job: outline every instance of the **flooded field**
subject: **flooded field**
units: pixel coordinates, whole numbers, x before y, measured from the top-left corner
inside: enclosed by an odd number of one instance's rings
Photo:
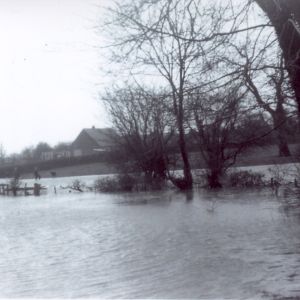
[[[277,297],[300,297],[300,213],[297,208],[288,206],[289,199],[282,197],[276,198],[270,189],[248,191],[230,190],[215,192],[196,191],[188,194],[171,191],[156,193],[111,194],[78,193],[65,191],[55,195],[51,193],[38,197],[0,197],[0,297],[79,297],[120,298],[240,298],[270,299]],[[63,179],[55,178],[42,181],[49,188],[60,183]],[[73,180],[65,178],[64,185]],[[86,181],[92,181],[93,177],[85,177]]]

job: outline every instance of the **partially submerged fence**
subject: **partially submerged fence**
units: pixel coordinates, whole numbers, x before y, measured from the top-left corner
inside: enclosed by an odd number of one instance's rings
[[[0,195],[7,195],[7,196],[11,195],[15,196],[20,195],[30,196],[28,195],[40,196],[42,190],[46,190],[46,188],[35,182],[33,186],[27,186],[27,184],[26,183],[23,187],[19,186],[13,186],[9,184],[2,184],[4,183],[0,184]]]

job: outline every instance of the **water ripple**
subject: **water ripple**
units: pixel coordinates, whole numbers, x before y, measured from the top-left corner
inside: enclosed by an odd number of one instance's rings
[[[298,282],[300,271],[300,218],[292,214],[286,215],[279,202],[266,192],[257,194],[234,191],[223,195],[210,193],[194,193],[194,200],[187,203],[183,194],[173,193],[150,193],[131,195],[102,195],[91,194],[79,195],[43,196],[38,199],[6,199],[0,203],[0,297],[78,297],[123,298],[251,298],[300,295]],[[213,202],[214,211],[209,212]]]

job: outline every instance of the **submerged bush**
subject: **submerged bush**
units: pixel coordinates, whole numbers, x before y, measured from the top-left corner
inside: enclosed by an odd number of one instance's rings
[[[100,178],[96,179],[94,183],[94,187],[95,191],[100,192],[112,192],[116,191],[117,183],[117,181],[115,177],[111,178],[112,177],[107,177],[103,178]]]
[[[135,179],[131,176],[127,174],[122,174],[112,177],[98,178],[94,183],[94,187],[95,191],[102,192],[113,192],[132,191],[134,187],[135,183]]]
[[[130,174],[121,174],[117,176],[117,179],[120,191],[132,191],[134,187],[136,181],[134,177],[129,175]]]
[[[283,184],[287,182],[289,177],[290,178],[291,178],[293,174],[291,168],[287,168],[283,165],[276,164],[269,168],[268,169],[268,170],[274,182],[276,182],[279,184]],[[297,175],[295,174],[296,175],[295,178],[297,178]]]
[[[149,181],[150,180],[141,174],[133,176],[135,175],[125,174],[120,174],[116,176],[111,177],[99,178],[94,182],[94,190],[98,192],[124,192],[139,191],[156,190],[160,190],[165,186],[165,181],[160,178],[153,178]]]
[[[229,174],[229,182],[230,186],[235,187],[258,187],[263,186],[265,185],[263,180],[264,174],[258,172],[244,171],[239,171]]]
[[[84,188],[85,188],[85,184],[81,181],[79,179],[75,179],[69,187],[70,188],[76,191],[83,192]]]

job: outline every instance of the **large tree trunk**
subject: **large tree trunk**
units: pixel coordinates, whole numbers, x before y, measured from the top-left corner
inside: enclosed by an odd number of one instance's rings
[[[176,113],[177,119],[177,126],[179,134],[178,145],[179,143],[179,148],[181,156],[183,163],[183,172],[184,174],[183,179],[177,179],[173,180],[173,182],[179,189],[184,190],[188,190],[192,188],[193,186],[193,181],[190,164],[186,145],[184,126],[183,100],[183,86],[181,81],[180,91],[180,95],[178,100],[178,104],[174,99],[173,106],[174,104],[174,109]]]
[[[215,152],[210,152],[209,155],[210,156],[208,161],[207,162],[207,170],[208,168],[207,179],[209,187],[209,188],[213,189],[218,188],[222,188],[222,185],[220,181],[220,177],[221,177],[223,173],[223,169],[222,166],[224,162],[219,161],[221,160],[221,159],[219,154],[217,150],[219,145],[215,144],[214,151],[217,151]]]
[[[291,156],[291,155],[286,137],[286,115],[283,106],[283,101],[280,101],[280,99],[276,100],[278,101],[277,106],[275,111],[272,115],[274,124],[274,126],[276,129],[278,145],[279,155],[281,157],[286,157]]]
[[[282,140],[282,135],[281,137],[279,133],[278,138],[279,142],[278,144],[279,152],[279,156],[282,157],[286,157],[291,156],[291,154],[287,143],[284,137]]]
[[[183,167],[184,177],[184,181],[179,184],[178,187],[183,190],[191,189],[193,185],[192,175],[191,173],[191,169],[190,165],[187,151],[186,146],[185,135],[184,130],[181,125],[180,127],[179,125],[179,145],[180,151],[184,166]]]
[[[220,182],[220,175],[221,175],[219,170],[210,170],[212,171],[208,174],[207,178],[208,180],[208,184],[211,189],[220,188],[222,188],[222,184]]]
[[[294,90],[298,107],[298,115],[300,118],[300,27],[300,0],[255,0],[269,18],[275,29],[281,49],[282,49],[292,86]]]
[[[282,157],[286,157],[291,156],[290,149],[289,151],[288,143],[286,137],[286,133],[285,129],[284,124],[280,124],[282,125],[277,128],[277,136],[278,144],[279,156]],[[275,125],[276,127],[276,124]]]

